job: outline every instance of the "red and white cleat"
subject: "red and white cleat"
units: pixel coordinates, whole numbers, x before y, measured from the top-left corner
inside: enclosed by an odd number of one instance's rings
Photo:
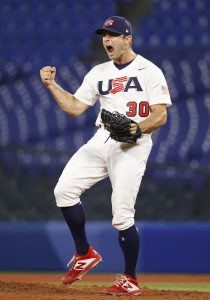
[[[80,256],[76,253],[70,261],[67,266],[69,266],[72,262],[73,264],[71,268],[62,278],[62,282],[65,284],[72,284],[74,281],[79,280],[82,278],[85,273],[86,273],[98,264],[102,259],[100,255],[91,247],[89,247],[88,253],[84,255]]]
[[[105,294],[118,296],[125,295],[138,295],[141,293],[141,289],[139,285],[138,284],[137,280],[136,280],[128,275],[126,274],[118,274],[116,275],[117,279],[111,287],[108,287],[104,289]]]

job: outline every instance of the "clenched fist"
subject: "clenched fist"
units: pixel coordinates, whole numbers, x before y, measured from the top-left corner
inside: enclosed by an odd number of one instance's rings
[[[43,67],[40,71],[40,76],[42,81],[44,85],[48,88],[51,86],[55,83],[54,78],[55,80],[56,69],[55,67],[47,66],[45,67]]]

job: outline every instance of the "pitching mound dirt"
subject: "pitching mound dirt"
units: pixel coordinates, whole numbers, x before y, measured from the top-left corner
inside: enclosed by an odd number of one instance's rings
[[[10,282],[6,282],[0,281],[0,299],[9,300],[64,300],[106,300],[115,299],[116,297],[111,296],[103,294],[103,287],[93,286],[88,287],[86,286],[65,286],[59,283],[32,283]],[[152,289],[144,288],[140,296],[121,296],[120,299],[124,299],[159,300],[169,299],[180,300],[210,300],[210,293],[198,292],[170,291],[156,290]]]

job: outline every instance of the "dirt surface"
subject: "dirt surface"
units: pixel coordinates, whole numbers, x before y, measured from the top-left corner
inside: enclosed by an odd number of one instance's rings
[[[60,283],[60,275],[56,274],[0,274],[0,299],[11,300],[42,300],[55,300],[53,299],[60,300],[103,300],[116,299],[116,297],[105,295],[103,292],[103,286],[100,287],[96,286],[80,286],[76,285],[66,286]],[[210,293],[205,292],[185,291],[174,291],[158,290],[143,288],[141,296],[121,296],[120,299],[160,300],[164,299],[185,300],[210,300]],[[142,283],[147,282],[210,282],[210,276],[186,276],[179,275],[175,276],[167,275],[145,275],[140,277]],[[86,275],[82,282],[111,282],[115,279],[113,275],[96,275]]]

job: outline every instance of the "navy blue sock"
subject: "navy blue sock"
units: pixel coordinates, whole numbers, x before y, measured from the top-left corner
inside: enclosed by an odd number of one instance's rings
[[[119,231],[119,243],[123,253],[124,257],[125,264],[125,268],[124,273],[129,275],[135,279],[136,279],[136,268],[138,257],[140,241],[138,231],[135,225],[133,225],[133,226],[125,230]]]
[[[85,229],[85,219],[86,221],[84,210],[82,205],[81,202],[73,206],[67,207],[62,207],[61,209],[66,222],[70,230],[75,244],[76,250],[76,252],[80,255],[84,255],[88,252],[89,246],[89,244],[87,240]]]

